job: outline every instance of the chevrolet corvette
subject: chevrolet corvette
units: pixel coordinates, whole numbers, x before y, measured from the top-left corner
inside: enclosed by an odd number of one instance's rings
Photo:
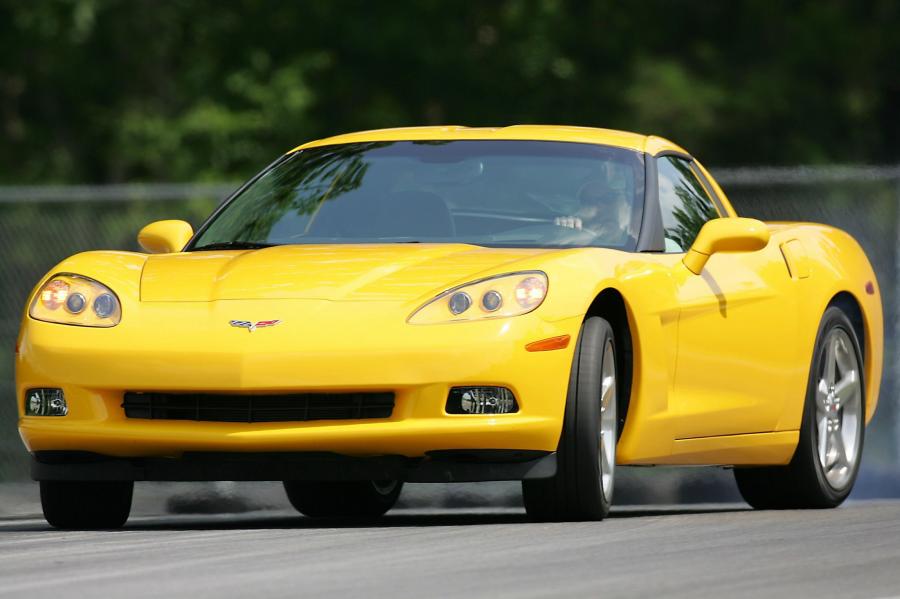
[[[394,506],[405,482],[521,480],[526,513],[536,520],[600,520],[611,509],[617,465],[711,465],[731,467],[745,501],[760,509],[835,507],[848,497],[859,469],[865,430],[878,401],[883,349],[882,307],[875,273],[857,242],[842,230],[818,224],[762,221],[739,217],[710,173],[684,149],[662,138],[604,129],[557,126],[513,126],[501,128],[419,127],[354,133],[307,143],[281,156],[231,195],[197,230],[177,219],[150,223],[137,235],[144,252],[90,251],[67,258],[51,269],[28,298],[15,355],[20,434],[30,454],[46,520],[58,528],[115,528],[127,522],[136,481],[281,480],[293,507],[310,518],[378,517]]]

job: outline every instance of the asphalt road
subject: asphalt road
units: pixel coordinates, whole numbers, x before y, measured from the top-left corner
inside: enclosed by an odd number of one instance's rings
[[[602,523],[537,524],[528,522],[521,510],[397,510],[375,525],[323,525],[284,511],[255,512],[245,515],[136,517],[122,531],[62,532],[51,530],[40,519],[24,518],[0,520],[0,597],[54,597],[217,597],[311,596],[322,597],[486,597],[647,596],[883,597],[900,595],[900,502],[854,502],[832,511],[753,512],[740,505],[660,508],[619,508]]]

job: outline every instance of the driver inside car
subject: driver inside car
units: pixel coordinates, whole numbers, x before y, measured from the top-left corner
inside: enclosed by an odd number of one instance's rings
[[[622,242],[628,235],[628,226],[631,208],[627,195],[624,190],[616,189],[604,178],[595,178],[587,181],[578,189],[577,196],[579,207],[574,215],[556,217],[554,223],[559,226],[588,232],[593,234],[604,243],[613,244]]]

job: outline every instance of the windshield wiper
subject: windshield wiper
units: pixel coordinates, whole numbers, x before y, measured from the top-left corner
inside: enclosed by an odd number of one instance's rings
[[[192,248],[192,251],[223,250],[258,249],[267,248],[277,244],[256,242],[240,241],[226,241],[224,242],[220,242],[212,243]]]

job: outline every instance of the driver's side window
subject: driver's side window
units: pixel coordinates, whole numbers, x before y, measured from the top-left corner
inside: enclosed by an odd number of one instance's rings
[[[672,156],[657,157],[657,166],[659,187],[658,193],[665,238],[665,253],[678,253],[687,251],[706,222],[719,216],[714,204],[701,183],[697,178],[687,160]]]

